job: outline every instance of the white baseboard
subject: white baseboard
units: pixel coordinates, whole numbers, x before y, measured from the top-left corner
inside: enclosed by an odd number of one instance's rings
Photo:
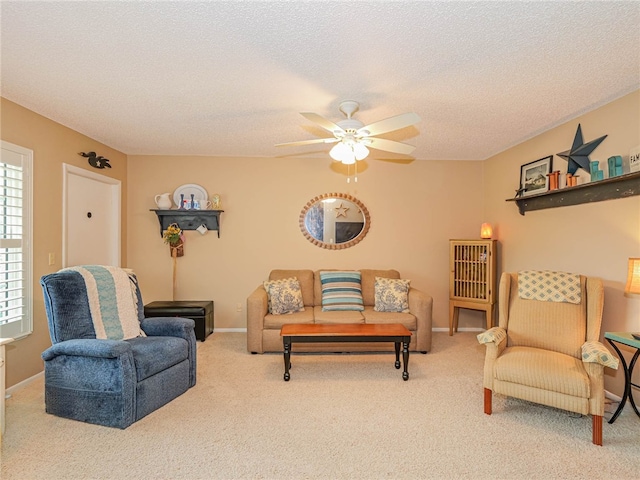
[[[485,331],[485,329],[476,327],[460,327],[462,328],[458,328],[458,332],[481,332]],[[436,328],[432,328],[432,332],[447,332],[449,331],[448,327],[434,327]]]
[[[44,375],[44,370],[35,375],[24,380],[6,389],[5,394],[6,398],[9,398],[12,394],[14,392],[29,385],[30,384],[40,378]]]
[[[605,398],[607,398],[616,402],[620,403],[622,400],[622,398],[606,390],[605,391]]]
[[[214,333],[219,332],[223,333],[226,332],[246,333],[248,328],[244,327],[246,328],[214,328]]]

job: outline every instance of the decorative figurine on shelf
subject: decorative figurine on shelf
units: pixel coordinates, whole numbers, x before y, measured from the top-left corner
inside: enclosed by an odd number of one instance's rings
[[[566,178],[566,186],[569,187],[577,186],[577,180],[579,176],[580,175],[574,175],[570,173],[567,173]]]
[[[561,171],[557,170],[552,172],[546,175],[549,177],[549,191],[556,190],[559,188],[559,178],[560,172]]]
[[[591,182],[596,181],[603,180],[604,178],[604,173],[603,171],[599,169],[599,161],[592,161],[590,162],[591,168]]]
[[[100,169],[111,168],[111,166],[108,162],[109,160],[102,156],[97,156],[96,152],[91,151],[89,152],[80,152],[79,155],[88,158],[88,162],[92,167]]]
[[[222,206],[221,205],[221,198],[220,194],[214,194],[211,199],[211,209],[216,210],[221,210]]]
[[[590,163],[589,156],[600,144],[607,136],[607,134],[597,139],[587,143],[584,143],[580,123],[577,128],[577,129],[571,149],[557,154],[568,161],[567,173],[573,175],[577,172],[578,168],[581,168],[590,174]],[[566,186],[570,186],[568,180]]]
[[[608,172],[609,178],[611,178],[622,175],[623,173],[622,160],[622,156],[613,156],[608,158]]]

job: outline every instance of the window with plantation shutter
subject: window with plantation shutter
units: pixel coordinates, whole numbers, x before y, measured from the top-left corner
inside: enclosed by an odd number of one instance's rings
[[[0,162],[0,338],[20,338],[32,332],[32,254],[31,239],[32,229],[31,214],[32,194],[31,196],[33,151],[3,141]]]

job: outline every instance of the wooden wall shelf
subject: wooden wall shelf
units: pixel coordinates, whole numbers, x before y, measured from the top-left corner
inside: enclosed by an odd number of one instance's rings
[[[640,195],[640,171],[603,180],[588,183],[572,187],[568,187],[539,194],[525,197],[512,198],[505,201],[515,201],[522,216],[529,211],[588,203]]]
[[[199,226],[204,224],[208,230],[216,230],[220,239],[220,223],[219,218],[223,210],[168,210],[150,209],[157,214],[160,225],[160,236],[172,223],[176,223],[182,230],[196,230]]]

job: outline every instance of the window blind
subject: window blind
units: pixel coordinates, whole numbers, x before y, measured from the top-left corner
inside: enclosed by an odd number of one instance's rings
[[[30,209],[31,198],[30,193],[30,174],[32,158],[31,151],[2,142],[2,155],[0,159],[0,337],[18,338],[31,332],[32,327],[31,312],[31,255],[30,238],[31,234]]]

